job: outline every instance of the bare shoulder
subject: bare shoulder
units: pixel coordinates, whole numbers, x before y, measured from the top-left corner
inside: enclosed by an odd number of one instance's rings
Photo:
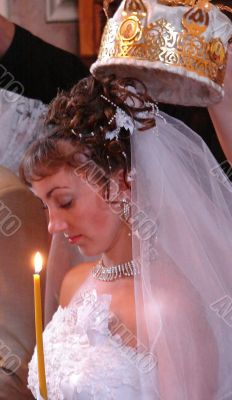
[[[62,283],[60,293],[60,304],[62,307],[66,307],[69,303],[75,293],[78,289],[84,282],[87,278],[89,274],[91,269],[96,263],[97,262],[85,262],[87,263],[83,263],[79,264],[71,269],[65,276]]]

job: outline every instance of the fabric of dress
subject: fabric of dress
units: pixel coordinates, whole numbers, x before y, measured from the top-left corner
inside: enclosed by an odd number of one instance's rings
[[[143,354],[143,366],[135,374],[134,365],[127,365],[125,373],[137,377],[130,383],[134,387],[140,400],[148,400],[150,395],[153,400],[232,400],[232,337],[231,333],[232,277],[231,260],[232,238],[232,186],[206,145],[198,135],[181,122],[163,113],[156,112],[156,127],[142,132],[135,122],[131,138],[132,169],[131,174],[132,214],[131,218],[133,259],[138,263],[140,274],[134,278],[134,284],[136,311],[137,351]],[[83,352],[76,351],[76,344],[79,340],[79,330],[72,337],[74,345],[68,344],[74,361],[68,370],[64,349],[66,338],[73,334],[68,317],[66,327],[63,318],[70,308],[64,310],[60,309],[44,332],[45,348],[45,361],[47,365],[48,389],[52,394],[53,386],[57,389],[57,378],[63,396],[72,393],[81,394],[80,389],[88,397],[97,399],[99,379],[95,382],[92,377],[101,373],[109,362],[112,367],[107,386],[99,388],[102,398],[107,399],[109,390],[114,388],[114,379],[118,378],[118,368],[111,362],[121,356],[119,352],[112,357],[111,349],[104,358],[96,345],[93,349],[93,360],[101,354],[101,362],[89,378],[89,363],[83,361],[81,378],[76,376],[82,361],[77,358],[80,353],[83,358]],[[34,356],[30,369],[29,383],[35,395],[37,386],[36,363]],[[48,343],[53,335],[59,336],[59,345],[55,348]],[[59,362],[55,363],[56,368],[50,368],[53,351]],[[66,373],[75,376],[74,381],[62,378]],[[121,389],[115,394],[116,398],[126,397]],[[82,313],[88,314],[88,307],[83,303]],[[67,269],[66,265],[59,264],[59,270]],[[125,117],[124,126],[132,127]],[[82,378],[86,386],[78,386]],[[74,305],[78,316],[78,308]],[[120,365],[124,365],[120,358]]]
[[[91,289],[87,286],[76,294],[68,307],[64,308],[59,307],[52,320],[47,326],[43,335],[48,396],[48,400],[114,400],[118,399],[139,400],[141,396],[139,381],[139,370],[142,365],[141,355],[136,353],[135,349],[124,344],[118,334],[114,334],[109,330],[110,322],[114,317],[110,311],[111,295],[107,294],[99,295],[91,282]],[[36,349],[34,355],[29,365],[29,387],[36,398],[39,398],[37,363]],[[153,399],[148,375],[144,374],[147,385],[147,400]]]
[[[0,133],[1,137],[0,154],[0,164],[10,169],[16,173],[18,173],[18,169],[20,161],[22,158],[28,145],[40,135],[44,134],[44,130],[43,126],[44,118],[47,108],[41,101],[27,98],[13,92],[8,91],[4,89],[0,89]]]

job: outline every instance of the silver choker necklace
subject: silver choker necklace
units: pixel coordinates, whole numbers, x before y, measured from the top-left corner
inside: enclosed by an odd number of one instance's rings
[[[124,277],[130,277],[138,275],[138,268],[136,265],[136,263],[132,260],[128,262],[120,264],[107,267],[104,266],[102,260],[100,260],[98,264],[92,269],[92,274],[95,279],[103,281],[111,281]]]

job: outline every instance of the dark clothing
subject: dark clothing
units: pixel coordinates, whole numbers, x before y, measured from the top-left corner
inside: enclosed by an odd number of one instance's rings
[[[23,85],[24,91],[15,90],[19,93],[27,97],[41,100],[45,103],[49,103],[56,95],[59,89],[69,89],[81,79],[89,74],[88,68],[82,62],[79,58],[72,54],[56,47],[45,42],[28,31],[16,25],[15,35],[11,45],[6,53],[2,58],[0,64],[13,75],[14,80]],[[3,70],[0,70],[0,86],[12,91],[14,87],[6,87],[9,80],[9,76],[4,79]]]

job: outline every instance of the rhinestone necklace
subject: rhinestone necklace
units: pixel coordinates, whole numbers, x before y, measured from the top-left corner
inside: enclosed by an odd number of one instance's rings
[[[102,258],[97,265],[93,267],[92,272],[93,277],[98,280],[105,281],[111,281],[124,277],[130,277],[138,275],[138,267],[137,267],[135,262],[132,260],[128,262],[111,266],[107,267],[106,268],[103,264]]]

